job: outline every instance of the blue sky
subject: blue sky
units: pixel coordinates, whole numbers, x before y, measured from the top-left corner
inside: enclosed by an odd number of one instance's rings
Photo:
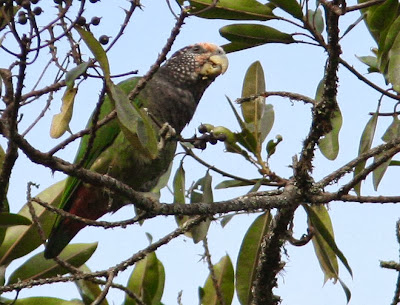
[[[395,236],[395,224],[400,214],[400,207],[390,204],[331,203],[329,206],[338,245],[349,261],[354,273],[354,280],[341,267],[341,276],[352,291],[351,304],[376,304],[389,303],[392,299],[397,276],[394,271],[382,270],[379,266],[379,260],[397,260],[399,251]],[[191,123],[184,131],[184,135],[191,136],[200,122],[226,126],[236,131],[238,127],[224,95],[234,99],[240,96],[244,74],[250,64],[257,60],[263,65],[268,91],[290,91],[313,97],[318,83],[322,77],[326,55],[321,48],[301,44],[285,45],[275,45],[271,44],[228,55],[231,64],[227,73],[216,80],[205,94]],[[112,72],[116,74],[137,69],[143,75],[154,61],[168,37],[174,21],[165,2],[143,0],[143,11],[137,10],[123,37],[109,54]],[[379,95],[341,66],[339,73],[339,91],[338,100],[343,116],[343,125],[340,135],[340,152],[336,161],[328,161],[318,151],[315,161],[314,176],[317,180],[354,158],[357,154],[361,132],[369,118],[368,113],[375,110]],[[279,277],[279,287],[275,292],[283,298],[283,304],[346,304],[346,299],[340,287],[329,282],[323,287],[323,275],[320,270],[311,244],[298,248],[287,245],[287,265]],[[148,244],[145,232],[152,234],[155,240],[165,235],[176,227],[174,219],[170,217],[147,221],[142,227],[132,226],[125,229],[104,230],[97,228],[86,228],[75,238],[73,242],[87,242],[100,241],[98,249],[88,264],[92,270],[105,269],[128,257]],[[207,265],[200,259],[204,249],[185,237],[180,237],[156,252],[166,269],[166,285],[163,300],[164,304],[175,304],[178,292],[183,291],[183,304],[197,304],[197,286],[202,286],[208,274]],[[280,98],[268,98],[267,102],[273,104],[275,111],[275,123],[269,137],[281,134],[284,140],[278,147],[276,154],[269,160],[272,170],[285,177],[290,177],[292,156],[298,154],[310,126],[310,106]],[[213,262],[218,262],[227,252],[235,265],[242,238],[256,215],[241,215],[234,218],[223,230],[218,223],[213,223],[210,230],[209,241]],[[13,173],[8,197],[15,213],[25,202],[26,182],[31,181],[39,183],[41,191],[64,176],[57,173],[53,176],[50,170],[28,163],[22,154]],[[194,42],[207,41],[222,45],[227,41],[219,35],[218,30],[221,26],[235,22],[201,19],[189,17],[174,45],[173,51]],[[367,68],[353,55],[368,55],[375,44],[361,23],[342,40],[343,57],[369,78],[383,86],[382,76],[366,75]],[[257,171],[238,156],[222,152],[224,147],[220,144],[197,154],[210,163],[232,173],[250,178],[257,177]],[[127,2],[121,1],[111,7],[106,0],[88,8],[84,15],[89,19],[94,15],[103,17],[101,24],[95,31],[96,35],[116,35],[116,24],[122,23],[123,13],[120,7],[127,7]],[[99,83],[89,82],[80,88],[71,128],[75,132],[83,128],[97,100]],[[45,151],[58,142],[49,138],[49,128],[52,116],[59,111],[61,92],[52,101],[51,110],[27,138]],[[395,195],[398,189],[398,169],[390,168],[384,178],[377,193],[373,191],[371,179],[367,179],[362,188],[364,195]],[[43,294],[67,298],[79,297],[73,284],[58,284],[22,291],[20,297]],[[205,168],[186,158],[187,185],[205,175]],[[306,231],[306,216],[299,208],[295,220],[295,235],[299,237]],[[216,191],[213,197],[217,200],[225,200],[245,193],[247,188],[224,191]],[[103,218],[110,220],[124,219],[133,216],[133,208],[128,206],[113,215]],[[380,137],[391,122],[389,118],[379,120],[375,144],[380,144]],[[360,16],[357,12],[341,18],[342,31]],[[31,116],[28,112],[23,122],[27,126],[41,109],[37,104],[30,106]],[[109,295],[109,303],[120,304],[124,296],[119,291],[112,290]],[[60,157],[73,160],[76,144],[60,153]],[[381,109],[388,112],[393,109],[394,102],[385,98]],[[275,22],[266,23],[289,32],[298,30]],[[167,189],[161,198],[161,202],[171,202],[171,197]],[[126,283],[130,270],[118,277],[118,282]],[[223,178],[213,173],[214,185]],[[8,62],[0,60],[1,66],[7,66]],[[10,269],[23,262],[19,259]],[[332,185],[331,190],[337,189],[337,185]],[[235,296],[234,304],[239,304]],[[356,2],[349,1],[348,6]]]

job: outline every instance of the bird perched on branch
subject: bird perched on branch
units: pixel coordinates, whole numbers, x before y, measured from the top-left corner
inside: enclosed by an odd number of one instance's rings
[[[176,52],[158,70],[133,102],[141,108],[146,108],[154,121],[161,124],[154,124],[154,129],[159,130],[159,125],[167,123],[179,134],[190,121],[205,90],[219,75],[224,73],[228,66],[228,60],[222,48],[210,43],[199,43],[182,48]],[[128,185],[137,191],[148,192],[157,184],[158,180],[167,170],[174,157],[176,146],[176,141],[167,141],[165,145],[160,148],[156,157],[152,158],[135,149],[122,132],[117,120],[113,120],[97,130],[93,143],[88,145],[90,136],[83,137],[74,163],[81,162],[83,167],[99,173],[113,177]],[[124,198],[118,196],[103,188],[87,184],[74,177],[69,177],[66,184],[60,203],[60,208],[73,214],[90,219],[95,220],[109,212],[114,212],[129,202]],[[69,218],[58,217],[49,237],[44,256],[50,259],[58,255],[67,245],[70,241],[86,224]],[[118,85],[127,94],[134,88],[140,78],[135,76]],[[112,111],[113,107],[110,99],[106,98],[101,108],[100,119]],[[88,146],[92,146],[87,154]]]

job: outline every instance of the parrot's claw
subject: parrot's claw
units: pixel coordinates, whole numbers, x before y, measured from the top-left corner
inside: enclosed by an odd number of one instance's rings
[[[164,123],[159,132],[160,139],[158,145],[158,149],[161,150],[165,147],[167,141],[168,141],[176,136],[176,132],[174,128],[168,123]]]

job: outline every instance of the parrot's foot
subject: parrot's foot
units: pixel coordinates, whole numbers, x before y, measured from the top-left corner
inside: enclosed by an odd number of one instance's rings
[[[161,150],[165,147],[166,143],[166,142],[170,140],[176,136],[176,132],[174,128],[168,123],[164,123],[159,132],[160,139],[158,145],[158,149]]]

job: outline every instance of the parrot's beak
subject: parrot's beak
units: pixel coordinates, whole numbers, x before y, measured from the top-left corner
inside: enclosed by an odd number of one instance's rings
[[[216,77],[226,72],[227,69],[229,64],[227,56],[224,54],[220,54],[216,55],[212,55],[208,60],[202,67],[199,74],[203,75],[203,78],[214,77]]]

